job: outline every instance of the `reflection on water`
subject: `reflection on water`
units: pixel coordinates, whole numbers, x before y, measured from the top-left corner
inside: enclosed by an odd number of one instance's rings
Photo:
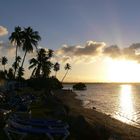
[[[135,111],[134,109],[133,102],[133,97],[132,86],[130,85],[120,85],[120,98],[119,96],[120,102],[120,107],[118,112],[119,112],[116,117],[120,120],[127,123],[131,123],[131,122],[133,119],[133,115]]]
[[[83,101],[83,106],[86,108],[91,108],[95,107],[96,109],[97,110],[106,114],[108,114],[117,119],[126,123],[136,126],[140,128],[140,84],[87,84],[87,90],[81,91],[76,91],[77,97],[75,97]],[[71,87],[73,86],[71,85],[70,85]]]

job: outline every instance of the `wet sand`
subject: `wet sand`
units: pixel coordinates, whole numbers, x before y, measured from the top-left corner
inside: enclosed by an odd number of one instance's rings
[[[70,115],[72,115],[76,116],[80,115],[84,116],[84,117],[88,123],[92,125],[94,127],[103,127],[112,134],[116,134],[120,136],[122,140],[140,140],[140,129],[122,122],[113,118],[110,117],[110,116],[97,111],[95,110],[97,109],[89,109],[83,108],[82,103],[81,101],[75,98],[76,96],[77,95],[73,92],[69,90],[58,90],[60,91],[55,91],[55,96],[58,98],[66,105],[70,108]]]

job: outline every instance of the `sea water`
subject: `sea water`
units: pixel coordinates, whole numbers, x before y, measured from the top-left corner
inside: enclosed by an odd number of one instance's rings
[[[77,95],[77,97],[75,98],[82,100],[83,105],[85,108],[89,108],[93,109],[93,107],[97,109],[97,110],[101,112],[109,115],[123,122],[140,127],[140,84],[86,84],[87,88],[87,90],[79,91],[75,91]],[[66,88],[72,88],[72,84],[67,84],[63,86]]]

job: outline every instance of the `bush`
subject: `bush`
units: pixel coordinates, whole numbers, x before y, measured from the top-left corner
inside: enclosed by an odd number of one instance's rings
[[[57,78],[53,77],[49,78],[34,78],[26,80],[28,81],[28,86],[30,86],[30,87],[38,90],[43,89],[49,90],[58,89],[62,89],[63,88],[62,84]]]
[[[73,89],[78,90],[86,90],[86,85],[83,83],[78,83],[74,85],[73,84]]]

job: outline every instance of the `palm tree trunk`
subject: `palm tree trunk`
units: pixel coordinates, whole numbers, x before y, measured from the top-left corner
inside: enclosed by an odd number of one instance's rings
[[[31,74],[30,78],[33,78],[34,74],[35,74],[36,68],[34,68]]]
[[[64,76],[61,81],[63,83],[64,80],[68,72],[68,70],[67,70]]]
[[[23,58],[23,60],[21,66],[23,68],[24,63],[27,52],[26,50]]]
[[[16,46],[16,53],[15,60],[15,64],[17,64],[17,50],[18,46]],[[14,80],[15,78],[17,67],[15,67],[14,76]]]

